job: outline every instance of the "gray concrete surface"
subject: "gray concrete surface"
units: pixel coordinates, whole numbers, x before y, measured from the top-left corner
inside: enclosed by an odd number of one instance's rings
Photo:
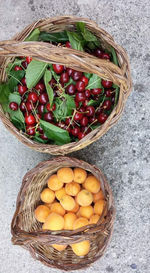
[[[149,23],[150,7],[149,0],[119,0],[114,1],[81,0],[55,0],[50,1],[46,0],[31,0],[27,1],[23,0],[0,0],[0,40],[9,38],[26,25],[39,18],[47,16],[70,14],[88,17],[98,22],[98,24],[114,35],[116,41],[126,48],[130,57],[131,62],[134,90],[128,100],[126,106],[123,116],[116,126],[112,128],[109,132],[98,141],[81,151],[77,152],[72,155],[95,164],[103,170],[111,184],[115,199],[117,212],[113,237],[105,256],[100,260],[96,262],[89,268],[79,272],[128,273],[150,273],[150,170],[148,165],[150,153],[149,146],[150,126],[149,124],[150,116],[149,112],[150,104],[149,100],[150,94],[149,86],[150,82],[150,27]],[[48,268],[44,266],[39,262],[33,260],[27,251],[17,246],[12,246],[11,242],[10,225],[13,214],[15,210],[15,203],[23,175],[40,161],[50,158],[50,156],[32,151],[20,143],[6,130],[0,121],[0,214],[1,218],[0,225],[0,273],[13,273],[17,272],[22,273],[56,273],[58,270]]]

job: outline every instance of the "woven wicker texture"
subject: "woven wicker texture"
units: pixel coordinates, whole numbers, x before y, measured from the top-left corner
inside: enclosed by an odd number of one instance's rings
[[[46,62],[61,64],[83,72],[95,73],[104,79],[109,80],[120,87],[120,93],[118,103],[104,124],[90,133],[78,142],[62,145],[63,146],[41,144],[33,141],[21,133],[10,121],[8,116],[4,115],[2,108],[0,108],[0,117],[5,126],[9,130],[23,143],[31,148],[41,152],[60,155],[66,154],[83,148],[95,141],[108,131],[118,120],[122,113],[127,98],[131,91],[132,85],[129,61],[125,50],[115,42],[113,38],[104,30],[98,27],[96,23],[86,18],[75,17],[71,16],[61,16],[63,17],[58,17],[39,20],[28,26],[20,33],[15,36],[12,40],[0,42],[0,82],[6,82],[6,76],[5,69],[8,63],[18,56],[31,56],[38,60]],[[87,28],[99,38],[104,48],[109,48],[111,45],[116,51],[119,63],[119,67],[109,61],[92,56],[87,53],[62,47],[57,47],[48,43],[42,42],[22,42],[35,28],[39,28],[40,31],[55,32],[61,31],[65,29],[73,29],[77,21],[83,21],[86,25]]]
[[[34,258],[39,260],[46,265],[65,270],[73,270],[85,267],[92,263],[103,255],[106,248],[111,237],[112,233],[115,214],[114,202],[111,189],[102,172],[98,168],[78,159],[65,157],[59,157],[50,161],[46,161],[41,163],[27,173],[23,179],[21,189],[18,195],[16,206],[16,211],[13,218],[11,227],[12,237],[12,242],[29,250],[31,254]],[[41,229],[42,225],[34,218],[34,210],[40,203],[40,194],[44,187],[46,186],[48,177],[55,172],[61,167],[80,167],[85,169],[93,174],[100,180],[102,189],[106,200],[106,204],[104,211],[97,224],[87,226],[73,231],[69,230],[57,231],[58,232],[44,231]],[[91,246],[90,251],[85,257],[79,257],[74,254],[70,246],[68,246],[64,251],[60,252],[54,249],[50,244],[64,244],[66,245],[79,242],[85,240],[90,240],[90,244]]]

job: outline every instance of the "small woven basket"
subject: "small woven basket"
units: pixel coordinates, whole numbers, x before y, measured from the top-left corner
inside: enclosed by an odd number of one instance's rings
[[[95,141],[108,131],[119,119],[123,110],[127,98],[131,91],[132,84],[128,57],[125,50],[115,42],[113,38],[108,33],[102,29],[94,22],[86,18],[75,17],[71,16],[61,16],[63,17],[58,17],[39,20],[26,27],[23,31],[16,35],[12,40],[0,42],[0,82],[6,82],[6,77],[5,68],[9,62],[13,61],[14,57],[21,56],[31,56],[35,59],[46,62],[57,63],[67,66],[79,71],[91,73],[95,73],[105,80],[109,80],[120,87],[120,91],[118,103],[104,124],[90,133],[78,142],[74,142],[60,146],[55,145],[43,144],[38,143],[28,138],[22,133],[10,122],[9,117],[5,115],[1,107],[0,108],[0,117],[5,126],[9,130],[23,143],[31,148],[41,152],[60,155],[69,153],[81,149]],[[61,31],[65,29],[74,29],[75,25],[77,21],[82,21],[85,23],[87,28],[99,38],[104,48],[108,48],[108,46],[112,46],[116,51],[119,63],[119,67],[109,61],[95,57],[87,53],[68,48],[55,46],[45,42],[23,42],[26,37],[37,27],[40,31],[55,32]]]
[[[16,210],[11,224],[12,240],[13,244],[19,245],[29,250],[32,256],[46,265],[52,267],[54,267],[65,270],[73,270],[82,268],[87,266],[102,256],[107,246],[112,234],[113,226],[115,215],[114,201],[110,187],[103,174],[98,168],[78,159],[65,157],[59,157],[50,161],[46,161],[39,164],[25,175],[20,192],[19,192],[16,205]],[[102,190],[106,200],[106,204],[102,215],[97,224],[89,225],[73,231],[69,230],[57,231],[42,231],[42,225],[34,218],[34,210],[40,203],[40,194],[44,187],[46,186],[48,177],[62,167],[80,167],[90,172],[100,180]],[[79,257],[74,254],[69,244],[76,243],[85,240],[89,240],[91,246],[90,251],[85,257]],[[50,244],[63,244],[68,245],[64,251],[60,252],[54,249]]]

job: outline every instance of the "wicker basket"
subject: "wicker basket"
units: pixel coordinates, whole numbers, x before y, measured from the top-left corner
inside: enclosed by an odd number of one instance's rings
[[[101,78],[109,80],[116,84],[120,87],[120,93],[118,103],[104,124],[90,133],[81,140],[77,142],[63,145],[62,146],[41,144],[33,141],[24,135],[10,122],[9,117],[6,116],[0,108],[0,117],[5,126],[23,143],[31,148],[41,152],[56,154],[66,154],[81,149],[95,141],[108,131],[119,119],[123,110],[127,98],[130,93],[132,85],[131,79],[129,62],[128,57],[125,51],[122,47],[115,43],[114,39],[105,31],[99,27],[96,23],[86,18],[75,17],[71,16],[61,16],[63,17],[58,17],[39,20],[30,25],[17,35],[10,41],[4,41],[0,42],[0,82],[6,82],[6,76],[5,69],[7,64],[12,61],[15,56],[32,56],[36,59],[46,62],[57,63],[68,66],[79,71],[93,73],[97,73]],[[42,31],[57,32],[66,29],[72,29],[77,21],[81,21],[85,22],[87,28],[91,31],[100,39],[105,48],[110,44],[116,51],[120,67],[106,60],[97,58],[87,53],[67,48],[57,47],[48,43],[40,42],[22,42],[35,28],[39,28]]]
[[[102,256],[107,246],[112,234],[115,213],[114,202],[111,189],[103,174],[98,168],[78,159],[65,157],[59,157],[50,161],[46,161],[39,164],[25,175],[20,192],[19,193],[16,206],[16,211],[13,218],[11,228],[13,244],[20,245],[30,251],[31,255],[36,259],[39,260],[47,266],[54,267],[65,270],[73,270],[82,268],[87,266]],[[101,182],[101,188],[104,194],[106,200],[106,204],[104,211],[97,224],[89,225],[73,231],[67,230],[54,232],[41,230],[42,225],[34,218],[34,210],[40,202],[40,194],[47,182],[47,178],[61,167],[81,167],[94,174]],[[83,257],[79,257],[74,254],[70,246],[68,246],[64,251],[60,252],[49,245],[54,244],[63,244],[67,245],[79,242],[84,240],[90,240],[91,248],[89,254]]]

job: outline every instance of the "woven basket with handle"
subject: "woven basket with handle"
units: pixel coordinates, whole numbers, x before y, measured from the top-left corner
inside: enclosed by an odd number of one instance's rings
[[[98,168],[78,159],[65,157],[59,157],[49,161],[42,162],[26,174],[23,180],[20,192],[19,192],[16,205],[16,210],[11,224],[12,240],[13,244],[19,245],[27,249],[35,259],[39,260],[47,266],[54,267],[65,270],[73,270],[85,267],[92,263],[103,255],[106,248],[111,237],[112,233],[115,214],[114,200],[113,198],[111,189],[104,175]],[[42,225],[34,218],[34,210],[40,203],[40,194],[47,183],[47,178],[61,167],[80,167],[93,174],[96,178],[100,180],[102,190],[105,197],[106,203],[104,210],[97,224],[89,225],[73,231],[71,230],[55,231],[42,231]],[[84,240],[89,240],[91,246],[90,251],[86,256],[82,257],[76,256],[69,245],[70,244],[79,242]],[[68,245],[64,251],[60,252],[54,249],[50,244],[63,244]]]
[[[105,80],[109,80],[120,87],[119,101],[104,124],[90,133],[78,142],[74,142],[60,146],[38,143],[28,138],[15,127],[4,113],[0,106],[0,117],[5,126],[23,143],[31,148],[41,152],[56,154],[66,154],[81,149],[100,138],[104,134],[117,122],[121,115],[127,98],[131,91],[132,84],[131,80],[129,60],[125,50],[115,42],[113,38],[104,30],[98,27],[96,23],[86,18],[83,18],[71,16],[63,16],[54,18],[42,19],[37,21],[28,26],[11,40],[0,42],[0,82],[6,82],[6,77],[5,68],[9,62],[13,61],[14,57],[21,56],[31,56],[35,59],[46,62],[61,64],[82,72],[95,73]],[[75,23],[81,21],[85,23],[87,28],[99,38],[104,48],[111,46],[116,50],[119,63],[119,67],[109,61],[95,57],[87,53],[68,48],[58,47],[48,43],[42,42],[24,42],[24,40],[35,28],[39,28],[40,31],[55,32],[61,31],[65,29],[74,29]]]

